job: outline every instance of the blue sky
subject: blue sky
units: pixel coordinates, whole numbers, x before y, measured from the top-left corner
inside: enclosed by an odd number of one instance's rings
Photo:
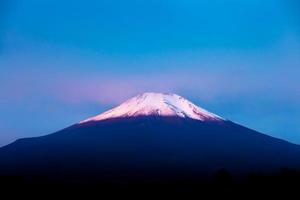
[[[0,6],[0,145],[4,145],[18,138],[42,135],[56,131],[112,107],[132,96],[145,91],[168,92],[177,93],[191,100],[200,106],[243,125],[276,137],[300,144],[300,86],[299,82],[300,70],[300,3],[296,0],[214,0],[210,1],[192,0],[151,0],[147,1],[129,0],[70,1],[48,0],[1,0]]]

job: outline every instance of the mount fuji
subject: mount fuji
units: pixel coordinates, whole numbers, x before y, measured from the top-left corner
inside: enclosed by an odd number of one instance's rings
[[[149,182],[164,181],[171,182],[178,179],[194,179],[213,176],[215,172],[221,169],[225,169],[235,174],[240,175],[252,173],[275,173],[283,168],[300,169],[300,146],[260,133],[237,124],[221,117],[195,105],[191,102],[176,94],[145,93],[130,99],[119,106],[97,116],[87,119],[55,133],[40,137],[20,139],[0,149],[0,176],[19,176],[31,181],[45,180],[78,183],[86,183],[97,182],[108,183]]]

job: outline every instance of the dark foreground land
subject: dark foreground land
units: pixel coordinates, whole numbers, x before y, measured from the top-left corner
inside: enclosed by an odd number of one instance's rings
[[[127,197],[141,199],[175,198],[186,199],[196,199],[217,197],[221,199],[228,197],[241,199],[250,198],[263,198],[278,197],[286,199],[292,198],[297,200],[300,189],[300,172],[288,169],[283,169],[275,175],[250,174],[242,178],[234,177],[225,169],[221,169],[211,178],[203,178],[198,177],[194,179],[179,179],[154,181],[129,180],[116,181],[106,180],[97,180],[80,182],[72,181],[57,181],[44,179],[43,177],[30,179],[25,179],[19,176],[4,176],[0,177],[0,192],[2,196],[10,195],[7,197],[35,197],[41,199],[52,197],[81,198],[85,199],[88,198],[108,199],[113,198],[123,198]]]

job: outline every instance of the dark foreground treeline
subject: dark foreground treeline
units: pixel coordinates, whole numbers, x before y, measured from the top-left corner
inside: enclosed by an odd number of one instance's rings
[[[300,187],[300,171],[287,169],[283,169],[275,175],[250,174],[242,177],[234,177],[226,170],[223,169],[216,172],[213,178],[181,179],[175,179],[171,181],[154,181],[150,182],[136,181],[105,181],[75,182],[50,181],[42,178],[26,179],[20,176],[0,176],[0,193],[3,198],[6,195],[23,197],[30,196],[34,196],[42,199],[50,197],[73,197],[92,198],[96,197],[101,198],[130,197],[142,199],[165,197],[166,198],[184,198],[182,199],[209,197],[232,197],[246,199],[244,198],[276,197],[288,198],[289,197],[299,197]]]

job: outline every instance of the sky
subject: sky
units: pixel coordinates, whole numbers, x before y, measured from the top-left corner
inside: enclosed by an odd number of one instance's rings
[[[300,4],[298,0],[155,0],[97,0],[74,1],[51,0],[0,0],[0,147],[20,138],[40,136],[55,132],[87,118],[98,114],[121,103],[131,97],[144,92],[169,92],[181,95],[198,105],[227,119],[272,136],[300,144]]]

